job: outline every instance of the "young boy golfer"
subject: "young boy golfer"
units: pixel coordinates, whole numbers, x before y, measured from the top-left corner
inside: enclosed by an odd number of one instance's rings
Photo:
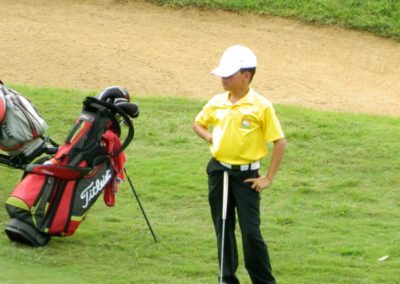
[[[238,265],[238,256],[235,235],[235,208],[237,214],[242,237],[245,266],[253,283],[276,283],[272,273],[267,247],[260,232],[260,193],[272,184],[284,154],[286,141],[278,119],[271,103],[264,97],[255,92],[250,86],[252,80],[255,73],[257,63],[256,56],[249,48],[239,45],[227,48],[221,58],[219,66],[210,73],[221,78],[223,87],[226,92],[212,98],[204,107],[196,117],[193,126],[194,131],[203,139],[209,143],[212,157],[207,167],[209,194],[209,203],[218,243],[218,256],[221,261],[222,221],[222,208],[223,172],[227,170],[229,178],[229,187],[224,240],[223,267],[221,267],[222,283],[239,283],[236,273]],[[272,158],[267,173],[259,176],[260,161],[268,154],[267,142],[273,142]],[[213,129],[211,134],[208,129]]]

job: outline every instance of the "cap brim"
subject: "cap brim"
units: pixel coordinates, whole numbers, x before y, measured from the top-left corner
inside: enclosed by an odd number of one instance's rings
[[[236,67],[229,67],[219,66],[210,72],[212,73],[210,74],[220,77],[227,77],[231,76],[240,70],[240,68]]]

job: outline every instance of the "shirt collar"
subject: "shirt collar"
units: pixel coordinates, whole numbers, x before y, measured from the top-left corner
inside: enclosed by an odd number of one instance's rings
[[[248,93],[238,101],[234,104],[237,105],[250,104],[254,104],[255,92],[250,86]],[[224,104],[227,105],[232,106],[232,104],[229,99],[229,92],[226,92],[225,95],[224,100]]]

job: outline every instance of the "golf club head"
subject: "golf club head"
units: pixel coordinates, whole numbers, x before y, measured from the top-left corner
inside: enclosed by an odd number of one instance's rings
[[[130,101],[125,98],[115,98],[114,100],[114,104],[117,105],[119,103],[128,102]]]
[[[120,108],[128,115],[132,118],[137,118],[139,115],[139,108],[137,104],[133,103],[120,101],[121,102],[116,103],[115,105]]]
[[[96,96],[97,99],[105,101],[109,103],[113,103],[114,104],[116,99],[124,99],[129,102],[130,100],[129,92],[125,89],[119,86],[111,86],[106,88],[102,91]]]

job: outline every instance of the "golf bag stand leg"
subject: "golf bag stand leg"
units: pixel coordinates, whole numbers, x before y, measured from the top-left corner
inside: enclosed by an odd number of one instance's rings
[[[157,239],[154,232],[152,228],[145,212],[137,194],[134,188],[130,178],[125,168],[124,167],[124,171],[127,178],[130,186],[137,201],[144,217],[152,235],[155,242],[156,243],[157,243]]]
[[[222,228],[221,249],[221,253],[220,274],[220,284],[224,283],[223,282],[223,275],[224,255],[225,235],[225,231],[226,231],[225,227],[227,211],[228,199],[228,198],[229,176],[227,171],[223,171],[223,191],[222,218]]]

